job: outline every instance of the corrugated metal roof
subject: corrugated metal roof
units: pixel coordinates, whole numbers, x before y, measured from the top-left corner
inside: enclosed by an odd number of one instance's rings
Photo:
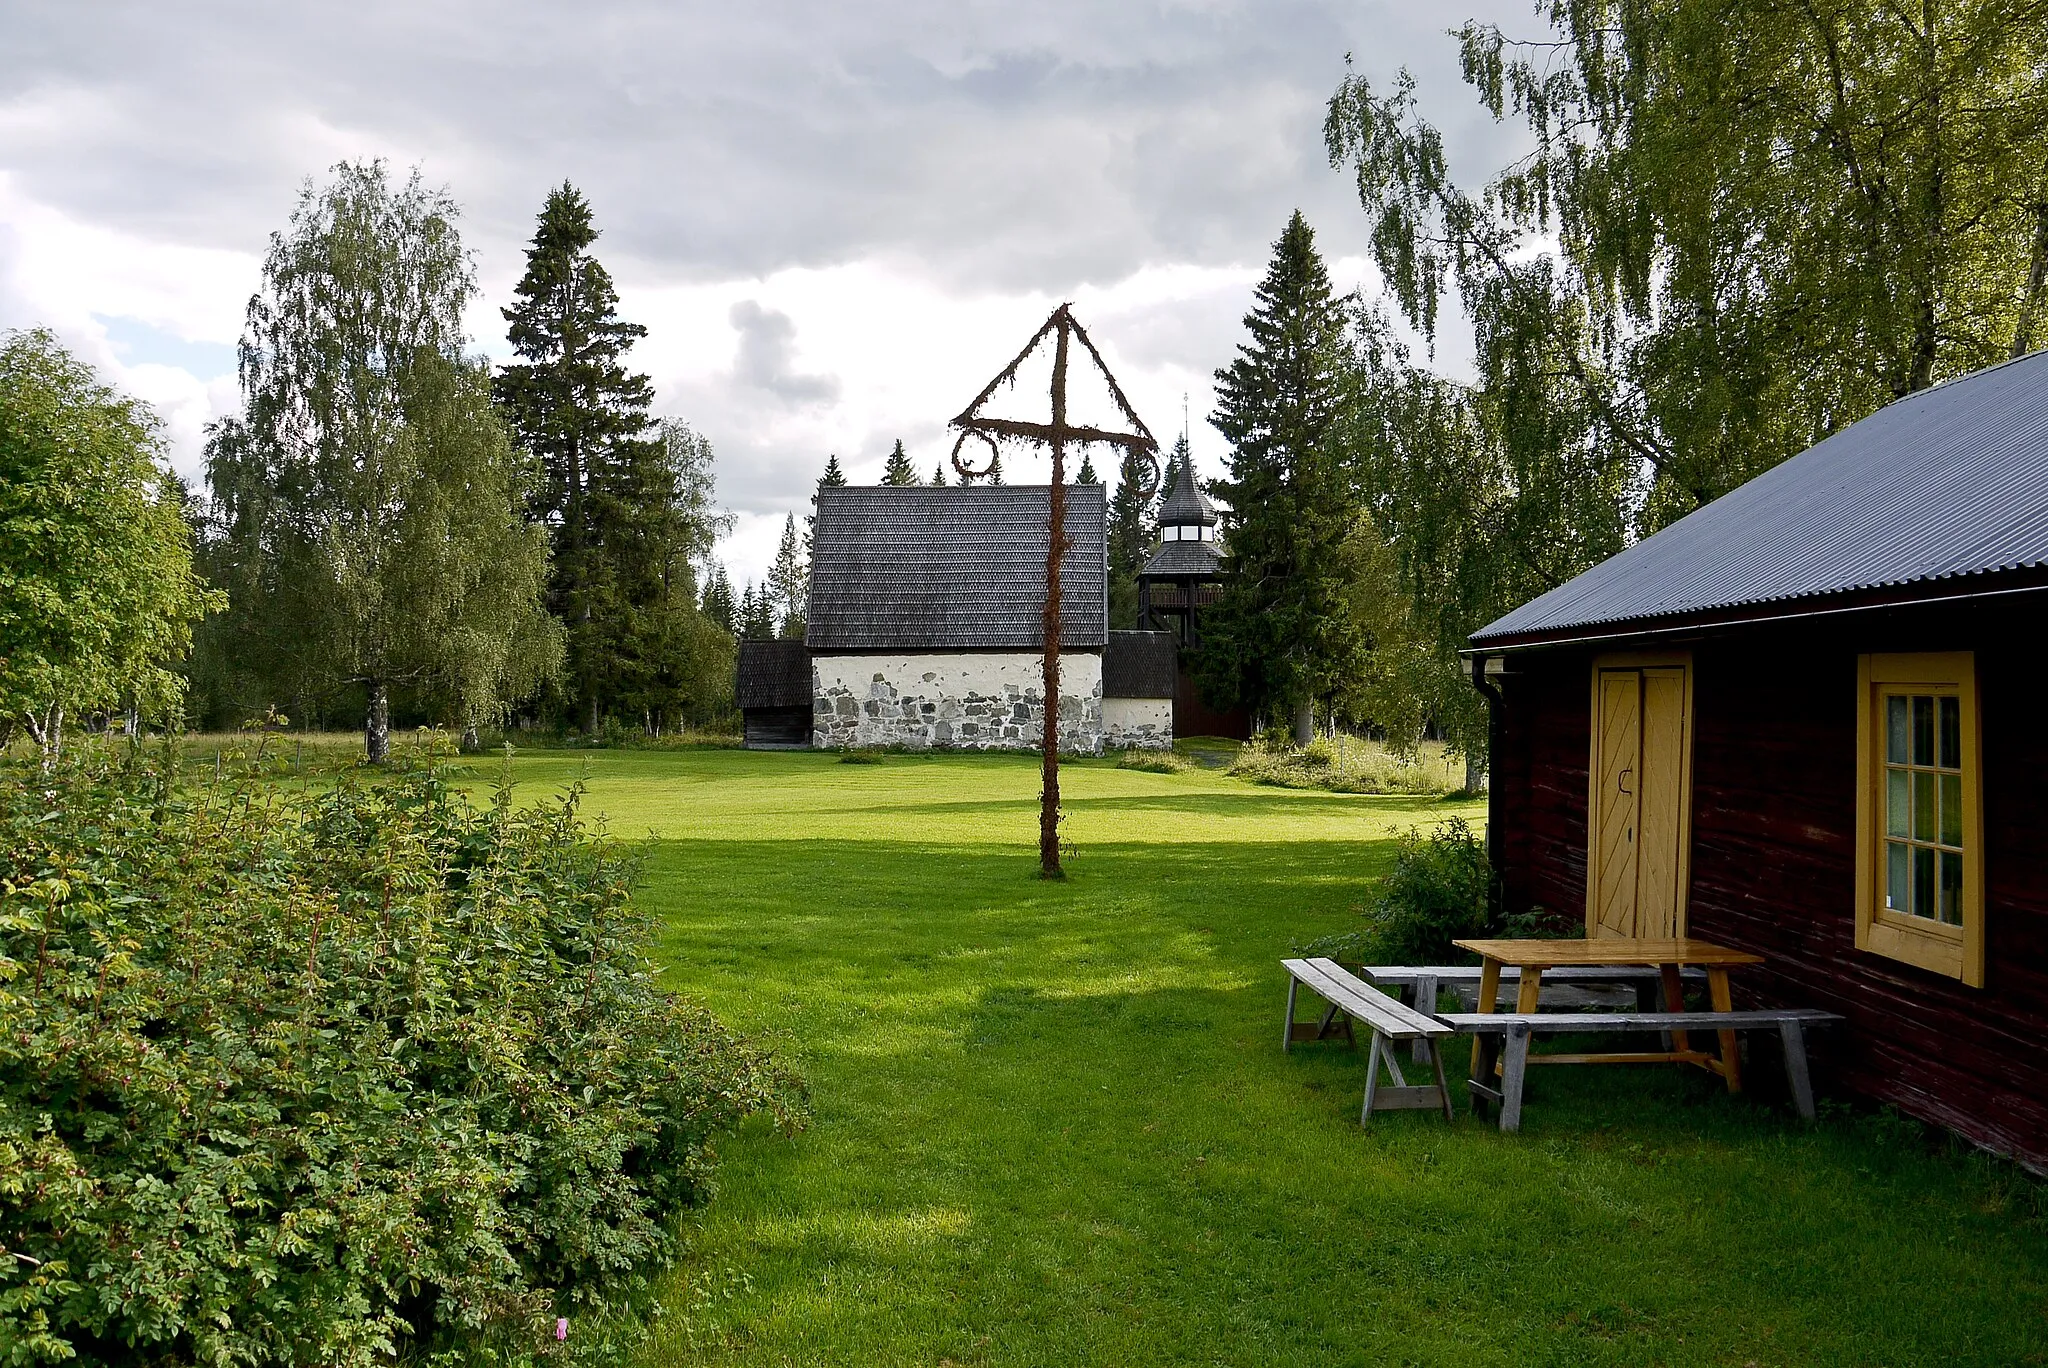
[[[1163,541],[1145,563],[1138,574],[1147,577],[1179,577],[1220,575],[1221,545],[1212,541]]]
[[[1591,629],[1637,624],[1650,631],[1663,618],[1840,593],[1911,585],[2048,563],[2048,350],[1973,373],[1894,402],[1630,548],[1484,627],[1471,638],[1472,646],[1530,644]]]
[[[814,692],[809,650],[803,640],[776,639],[772,640],[743,640],[738,644],[736,702],[741,709],[811,706]]]
[[[1178,650],[1174,634],[1162,631],[1113,630],[1109,634],[1103,660],[1103,697],[1108,698],[1171,698],[1175,696],[1178,668]]]
[[[1041,648],[1049,489],[1046,485],[952,488],[821,486],[814,529],[806,640],[814,652],[898,650],[906,651],[1033,650]],[[1071,544],[1062,562],[1062,647],[1077,650],[1102,650],[1107,634],[1106,496],[1101,485],[1067,487],[1066,530]]]

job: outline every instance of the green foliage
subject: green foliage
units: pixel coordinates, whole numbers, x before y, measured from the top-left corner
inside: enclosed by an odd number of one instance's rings
[[[1117,484],[1109,502],[1107,535],[1109,618],[1111,628],[1130,629],[1138,625],[1139,598],[1137,579],[1155,535],[1154,518],[1155,497],[1144,496],[1145,459],[1137,452],[1122,452]],[[1176,442],[1173,459],[1185,458],[1186,440],[1184,433]]]
[[[788,514],[776,558],[769,568],[767,590],[772,615],[778,618],[779,636],[800,639],[804,636],[809,572],[808,557],[798,538],[793,514]]]
[[[885,486],[902,487],[916,486],[920,483],[899,438],[895,440],[893,448],[887,459],[881,483]]]
[[[550,192],[543,205],[513,306],[503,311],[518,361],[501,369],[493,385],[497,399],[540,471],[529,500],[529,516],[550,530],[552,549],[546,601],[567,635],[566,705],[579,724],[594,734],[611,713],[641,720],[650,731],[707,717],[725,703],[723,688],[705,686],[729,673],[724,645],[699,612],[696,570],[732,521],[715,509],[711,443],[679,420],[654,423],[650,378],[626,369],[625,352],[647,329],[620,319],[612,278],[590,250],[599,236],[587,201],[567,182]]]
[[[1417,115],[1413,82],[1405,72],[1384,92],[1351,73],[1331,98],[1325,130],[1330,160],[1353,171],[1377,266],[1402,316],[1433,338],[1442,298],[1454,289],[1471,324],[1478,379],[1472,390],[1395,372],[1386,410],[1398,473],[1390,490],[1413,586],[1455,638],[1901,395],[2025,350],[2035,339],[2048,260],[2048,89],[2039,76],[2048,12],[2040,0],[1972,0],[1945,6],[1888,7],[1855,0],[1787,7],[1764,0],[1690,0],[1661,6],[1544,2],[1541,41],[1519,42],[1480,22],[1460,31],[1464,76],[1492,117],[1522,123],[1536,148],[1476,193],[1452,179],[1440,133]]]
[[[1211,421],[1230,443],[1229,475],[1214,487],[1226,502],[1224,579],[1218,602],[1205,613],[1197,668],[1205,695],[1218,705],[1296,713],[1330,698],[1357,670],[1366,644],[1345,589],[1356,576],[1349,564],[1351,533],[1361,516],[1345,429],[1357,395],[1349,328],[1307,223],[1297,210],[1282,233],[1245,325],[1250,336],[1229,368],[1217,372],[1217,410]]]
[[[1202,768],[1197,763],[1182,756],[1169,749],[1158,749],[1134,747],[1124,750],[1118,760],[1118,769],[1161,774],[1190,772]]]
[[[195,622],[223,603],[195,577],[182,488],[158,467],[157,420],[145,405],[111,391],[44,330],[0,334],[0,736],[24,722],[47,751],[60,749],[64,716],[131,706],[153,716],[176,710],[185,684],[172,668],[186,652]]]
[[[1229,763],[1228,773],[1260,783],[1282,787],[1342,793],[1443,795],[1457,790],[1462,776],[1456,772],[1443,745],[1416,741],[1401,751],[1379,742],[1348,736],[1315,740],[1302,747],[1293,745],[1285,731],[1275,728],[1260,740],[1243,745]]]
[[[1462,816],[1453,816],[1426,832],[1413,828],[1400,837],[1391,868],[1364,908],[1365,926],[1360,930],[1325,938],[1300,947],[1303,953],[1329,956],[1345,963],[1444,964],[1472,962],[1473,957],[1451,945],[1454,939],[1481,936],[1488,931],[1493,875],[1483,839]]]
[[[380,761],[387,743],[389,691],[400,684],[440,700],[439,715],[468,727],[495,721],[552,677],[561,657],[561,633],[540,605],[547,555],[544,533],[517,517],[525,492],[518,456],[491,400],[487,363],[463,355],[462,313],[475,291],[472,267],[454,228],[454,203],[413,177],[394,191],[382,163],[343,163],[324,191],[305,186],[288,231],[273,236],[241,344],[244,416],[215,425],[209,438],[207,476],[213,499],[205,568],[230,594],[231,610],[205,641],[214,674],[239,679],[243,716],[273,702],[306,717],[308,701],[358,686],[366,695],[366,750]]]
[[[377,783],[290,784],[265,762],[230,766],[217,782],[181,785],[168,769],[100,751],[42,775],[0,770],[0,1017],[0,1338],[14,1362],[364,1365],[489,1340],[515,1362],[555,1352],[554,1317],[569,1316],[583,1330],[564,1346],[612,1362],[622,1347],[590,1333],[676,1251],[671,1217],[709,1197],[714,1138],[754,1112],[795,1121],[790,1080],[705,1012],[659,991],[643,951],[649,924],[628,899],[636,862],[579,822],[576,798],[519,807],[507,785],[479,810],[423,768]]]

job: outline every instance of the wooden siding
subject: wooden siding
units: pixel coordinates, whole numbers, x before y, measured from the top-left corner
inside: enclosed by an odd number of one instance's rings
[[[1847,1025],[1814,1043],[1823,1081],[1897,1106],[2037,1168],[2048,1164],[2048,868],[2048,734],[2029,695],[2040,687],[2031,656],[2000,644],[2038,628],[1989,603],[1980,609],[1901,610],[1828,624],[1776,624],[1691,642],[1695,668],[1693,826],[1687,934],[1763,954],[1767,964],[1735,974],[1738,1005],[1813,1006],[1843,1013]],[[1854,947],[1856,660],[1858,652],[1974,650],[1983,722],[1987,976],[1982,990]],[[1584,907],[1590,656],[1562,649],[1516,657],[1510,673],[1495,791],[1496,853],[1510,907],[1538,904],[1575,913]]]

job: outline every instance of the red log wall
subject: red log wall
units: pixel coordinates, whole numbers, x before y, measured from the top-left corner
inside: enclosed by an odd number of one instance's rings
[[[1694,668],[1693,810],[1688,933],[1765,955],[1765,966],[1736,974],[1737,996],[1758,1004],[1816,1006],[1845,1014],[1847,1025],[1814,1041],[1825,1081],[1897,1106],[2037,1168],[2048,1168],[2048,830],[2048,730],[2030,696],[2044,686],[2032,653],[2003,643],[2036,639],[2041,624],[2006,601],[1995,606],[1909,609],[1749,628],[1689,642]],[[1981,990],[1854,947],[1856,657],[1859,652],[1975,650],[1983,731],[1987,982]],[[1494,769],[1495,854],[1511,910],[1534,903],[1584,917],[1591,650],[1555,649],[1518,654],[1504,683],[1504,731]]]

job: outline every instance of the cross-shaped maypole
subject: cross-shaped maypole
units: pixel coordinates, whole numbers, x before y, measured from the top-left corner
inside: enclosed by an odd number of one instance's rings
[[[1149,500],[1159,479],[1156,441],[1133,410],[1094,344],[1063,302],[1018,354],[949,425],[959,431],[951,456],[957,473],[969,480],[988,474],[988,468],[972,469],[961,453],[970,435],[987,444],[993,461],[1003,439],[1048,446],[1052,465],[1048,504],[1048,537],[1043,618],[1043,666],[1042,785],[1040,827],[1041,878],[1063,878],[1058,839],[1059,805],[1058,742],[1061,677],[1061,564],[1066,550],[1064,457],[1067,444],[1105,443],[1142,458],[1140,495]],[[1015,383],[1018,369],[1050,337],[1055,340],[1050,391],[1051,421],[1043,424],[982,416],[982,410],[1000,385]],[[1102,376],[1119,411],[1134,431],[1120,432],[1068,423],[1067,382],[1072,340],[1078,340]]]

